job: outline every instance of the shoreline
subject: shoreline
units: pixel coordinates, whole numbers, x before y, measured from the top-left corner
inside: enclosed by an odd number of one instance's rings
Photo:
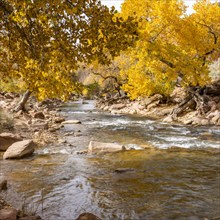
[[[112,114],[124,114],[144,116],[163,122],[174,124],[179,124],[193,126],[220,126],[220,111],[216,110],[204,115],[200,115],[197,110],[192,110],[188,109],[183,113],[177,117],[173,118],[172,115],[173,110],[179,105],[172,103],[167,104],[163,103],[156,99],[152,101],[151,98],[145,99],[146,100],[131,101],[127,99],[119,102],[117,100],[109,102],[108,100],[101,99],[96,102],[96,107],[101,110],[109,112]]]
[[[148,99],[136,101],[129,101],[127,98],[122,100],[117,100],[109,103],[109,100],[100,100],[96,102],[96,107],[104,111],[107,111],[113,114],[126,114],[142,116],[148,117],[155,120],[162,121],[167,123],[178,124],[183,124],[191,126],[207,125],[210,126],[217,126],[220,124],[202,124],[184,123],[184,119],[189,121],[193,119],[197,113],[196,111],[192,112],[192,111],[187,112],[184,116],[178,117],[178,121],[171,121],[166,122],[173,110],[177,105],[172,104],[164,104],[159,102],[156,99],[152,101]],[[18,125],[23,129],[20,131],[17,126],[12,132],[15,133],[19,133],[26,136],[21,137],[26,139],[30,133],[35,142],[37,140],[34,135],[35,133],[39,138],[37,143],[41,146],[49,143],[46,141],[53,141],[55,142],[62,138],[62,134],[63,133],[59,132],[62,125],[61,120],[62,119],[59,113],[59,104],[53,109],[49,109],[45,112],[43,107],[38,108],[36,113],[32,111],[36,110],[34,107],[30,108],[28,112],[24,113],[9,113],[15,116],[16,121],[20,120]],[[16,210],[9,205],[3,200],[0,195],[0,210],[5,207],[9,207],[13,210]],[[48,127],[43,129],[38,125],[42,124],[44,127],[44,122],[49,119],[51,119],[51,122]],[[42,114],[37,114],[41,111],[45,115],[45,119],[38,120],[40,119],[34,118],[38,115],[40,118]],[[182,151],[174,146],[175,147],[170,148],[169,151],[170,152]],[[39,219],[39,215],[32,218],[32,220]],[[54,123],[57,119],[61,119],[59,123]],[[4,110],[9,110],[12,105],[10,105]],[[1,207],[1,200],[5,205]],[[209,137],[208,131],[205,135]],[[33,130],[32,125],[36,125]],[[11,99],[6,102],[10,103]],[[18,217],[17,219],[22,219],[22,217],[20,218]],[[25,124],[21,123],[22,120]],[[26,134],[23,133],[26,131]],[[34,105],[36,104],[34,101]],[[31,116],[31,118],[27,116]]]

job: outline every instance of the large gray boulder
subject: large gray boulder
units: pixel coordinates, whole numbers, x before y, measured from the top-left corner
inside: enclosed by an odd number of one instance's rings
[[[90,141],[88,148],[88,153],[96,154],[101,153],[107,153],[116,152],[124,150],[126,150],[125,146],[121,145],[122,144],[112,143],[107,143],[92,141]]]
[[[23,157],[31,155],[34,151],[34,142],[31,140],[26,140],[22,141],[16,142],[10,146],[4,154],[3,157],[3,159],[16,159],[23,158]]]
[[[22,140],[22,138],[17,135],[10,133],[1,133],[0,136],[0,151],[6,151],[10,145],[12,145],[14,143]]]

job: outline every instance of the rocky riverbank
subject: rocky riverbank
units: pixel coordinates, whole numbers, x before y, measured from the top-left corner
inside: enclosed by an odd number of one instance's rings
[[[26,105],[26,111],[15,112],[14,110],[21,97],[19,95],[12,93],[0,93],[0,151],[1,159],[18,159],[30,156],[36,148],[40,148],[49,144],[56,143],[64,143],[63,134],[60,130],[65,124],[80,124],[81,122],[77,120],[72,120],[66,121],[59,113],[59,108],[63,103],[56,100],[49,100],[39,103],[33,98],[30,99]],[[7,190],[10,190],[10,184],[7,180],[0,176],[0,220],[40,220],[41,216],[36,216],[32,211],[24,209],[19,210],[11,206],[5,199],[7,194]],[[98,220],[99,218],[91,213],[83,213],[78,216],[77,220]],[[77,132],[68,132],[64,135],[70,135],[77,137],[81,135],[78,130]]]
[[[217,102],[210,103],[210,110],[206,112],[201,113],[200,109],[195,107],[192,102],[191,107],[190,105],[179,114],[173,114],[179,107],[184,100],[186,96],[184,89],[177,88],[173,93],[170,100],[164,100],[163,96],[157,94],[149,98],[145,98],[133,101],[132,101],[125,97],[118,97],[107,99],[102,99],[98,100],[96,104],[97,108],[102,110],[111,112],[113,114],[135,114],[145,116],[159,120],[169,123],[181,123],[181,124],[197,126],[202,125],[220,125],[220,103],[218,98]]]
[[[25,141],[24,145],[29,143],[30,147],[26,154],[21,156],[28,156],[33,152],[33,148],[36,148],[47,145],[54,142],[59,143],[65,141],[60,134],[62,134],[60,130],[65,124],[80,124],[80,121],[74,120],[66,121],[59,113],[59,108],[62,103],[55,100],[50,100],[40,103],[36,102],[33,98],[27,103],[27,111],[23,112],[22,111],[16,112],[13,111],[20,97],[15,94],[7,93],[0,95],[1,122],[0,127],[0,149],[6,153],[10,146]],[[111,99],[105,100],[104,99],[97,101],[97,107],[103,110],[111,112],[113,114],[135,114],[142,115],[164,121],[174,123],[182,123],[192,125],[220,125],[219,108],[214,108],[202,115],[198,109],[188,108],[176,118],[171,117],[174,110],[181,102],[183,96],[178,91],[169,102],[165,101],[163,97],[159,95],[155,95],[151,97],[134,101],[131,101],[124,97],[120,98],[116,97]],[[11,214],[12,215],[11,219],[39,219],[39,217],[33,216],[28,216],[22,212],[16,210],[8,205],[4,200],[0,198],[0,216]],[[0,191],[6,192],[7,188],[7,180],[0,179]],[[103,142],[98,149],[93,149],[91,141],[89,151],[96,154],[96,150],[103,152]],[[72,131],[65,134],[79,138],[85,139],[85,137],[80,137],[74,132]],[[122,145],[113,147],[115,151],[127,149]],[[84,130],[80,128],[79,136],[81,136]],[[86,126],[82,124],[83,125],[76,125],[78,130],[79,126]],[[2,143],[6,143],[3,147]],[[94,146],[97,147],[97,142]],[[1,154],[5,159],[8,159]]]
[[[20,96],[16,94],[12,93],[0,93],[0,150],[3,154],[2,159],[18,159],[29,156],[34,152],[35,148],[55,142],[59,141],[59,129],[63,126],[62,122],[66,120],[58,113],[61,102],[54,100],[48,100],[44,102],[38,103],[33,97],[28,101],[25,112],[22,111],[16,112],[14,110],[18,102],[19,102]],[[20,219],[21,220],[37,220],[42,218],[31,213],[27,215],[27,210],[17,210],[14,208],[4,200],[2,195],[6,193],[7,195],[7,181],[0,176],[0,219],[3,220],[9,219],[12,220]]]

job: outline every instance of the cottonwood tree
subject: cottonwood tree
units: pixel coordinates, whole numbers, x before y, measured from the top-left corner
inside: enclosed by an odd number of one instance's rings
[[[114,56],[118,55],[119,51],[134,43],[135,30],[137,25],[130,17],[125,20],[119,17],[115,18],[115,9],[110,10],[105,6],[101,5],[100,1],[94,0],[22,0],[17,1],[11,0],[0,0],[0,81],[7,82],[11,80],[19,80],[22,91],[27,91],[17,109],[24,109],[24,105],[31,93],[41,100],[48,98],[60,98],[65,99],[74,91],[78,92],[80,88],[79,84],[74,79],[74,73],[77,68],[79,62],[89,62],[94,59],[96,59],[103,63],[109,62],[106,52]],[[124,38],[125,34],[130,37]]]
[[[122,6],[121,16],[125,18],[132,15],[138,22],[138,30],[139,38],[134,48],[129,49],[126,63],[130,64],[125,66],[122,62],[121,75],[127,76],[127,83],[123,84],[123,89],[127,92],[132,99],[142,96],[149,96],[158,93],[168,96],[172,91],[177,82],[183,86],[189,87],[194,86],[203,86],[210,81],[209,73],[209,64],[218,58],[220,54],[220,8],[217,3],[213,4],[207,0],[202,0],[197,2],[194,7],[195,12],[189,16],[185,12],[186,8],[182,1],[174,0],[159,0],[155,1],[145,0],[140,1],[132,0],[125,0]]]

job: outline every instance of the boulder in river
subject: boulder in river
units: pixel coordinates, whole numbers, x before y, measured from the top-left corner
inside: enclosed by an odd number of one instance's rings
[[[132,168],[118,168],[113,172],[118,173],[123,173],[132,172],[136,170]]]
[[[22,141],[16,142],[10,146],[4,154],[3,157],[3,159],[16,159],[23,158],[23,157],[31,155],[34,151],[34,142],[31,140],[26,140]]]
[[[82,123],[78,120],[69,120],[62,122],[62,124],[80,124]]]
[[[123,145],[116,143],[107,143],[92,141],[90,141],[88,149],[88,153],[96,154],[99,153],[107,153],[116,152],[124,150],[126,150],[126,147]]]
[[[1,133],[0,136],[0,151],[6,151],[10,145],[12,145],[14,143],[22,140],[22,138],[17,135],[10,133]]]

